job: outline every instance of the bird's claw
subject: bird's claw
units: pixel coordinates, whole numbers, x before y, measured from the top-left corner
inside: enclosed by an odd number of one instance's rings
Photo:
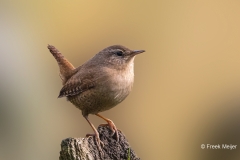
[[[100,126],[104,126],[108,125],[112,132],[111,136],[113,136],[116,132],[116,141],[118,142],[119,141],[119,137],[118,130],[113,122],[114,121],[108,120],[107,123],[109,124],[100,124]]]
[[[99,150],[101,150],[102,152],[101,146],[104,147],[104,143],[100,140],[100,138],[98,134],[97,135],[95,134],[87,134],[86,137],[90,137],[90,136],[94,137]]]
[[[100,139],[99,134],[88,134],[86,135],[87,139],[89,137],[94,137],[95,139],[96,144],[100,154],[101,159],[103,159],[104,155],[104,153],[102,149],[103,146],[104,148],[104,144]]]

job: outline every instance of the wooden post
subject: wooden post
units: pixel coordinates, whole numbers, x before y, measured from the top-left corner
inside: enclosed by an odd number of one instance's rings
[[[121,131],[117,131],[119,132],[119,142],[116,141],[115,136],[111,136],[112,132],[109,128],[108,126],[99,126],[98,129],[101,141],[105,144],[102,148],[103,152],[102,154],[100,153],[93,137],[83,138],[69,138],[62,140],[59,160],[97,160],[101,159],[106,160],[140,160],[140,158],[138,158],[126,139],[126,138]]]

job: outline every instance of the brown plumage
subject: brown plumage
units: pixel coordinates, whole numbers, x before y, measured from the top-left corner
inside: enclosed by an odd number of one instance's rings
[[[88,122],[94,131],[97,144],[100,151],[101,149],[100,145],[101,141],[99,135],[96,129],[90,121],[89,122],[88,115],[93,113],[106,121],[113,132],[113,134],[116,133],[116,137],[118,142],[118,132],[116,127],[112,121],[98,114],[100,112],[110,109],[115,106],[121,102],[127,97],[131,90],[134,80],[134,59],[137,54],[144,52],[144,50],[131,50],[125,47],[120,45],[116,45],[108,47],[104,49],[97,54],[92,58],[76,69],[54,46],[48,45],[48,48],[58,63],[63,86],[58,97],[66,97],[73,104],[82,111],[82,114]]]

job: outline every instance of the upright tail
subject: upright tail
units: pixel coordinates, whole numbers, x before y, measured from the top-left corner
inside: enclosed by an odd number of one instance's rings
[[[74,73],[75,67],[65,58],[64,57],[54,46],[50,45],[48,45],[48,48],[49,50],[52,54],[58,63],[58,64],[60,71],[60,77],[62,80],[62,84],[64,85],[67,81]]]

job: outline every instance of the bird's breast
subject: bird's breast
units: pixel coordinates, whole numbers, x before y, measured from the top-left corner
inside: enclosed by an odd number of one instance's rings
[[[106,84],[101,86],[105,86],[111,98],[112,99],[118,103],[122,102],[129,94],[132,88],[134,80],[134,75],[133,64],[131,67],[131,65],[126,68],[127,69],[122,70],[110,69],[108,68],[105,70],[108,76],[106,79],[105,83]]]

